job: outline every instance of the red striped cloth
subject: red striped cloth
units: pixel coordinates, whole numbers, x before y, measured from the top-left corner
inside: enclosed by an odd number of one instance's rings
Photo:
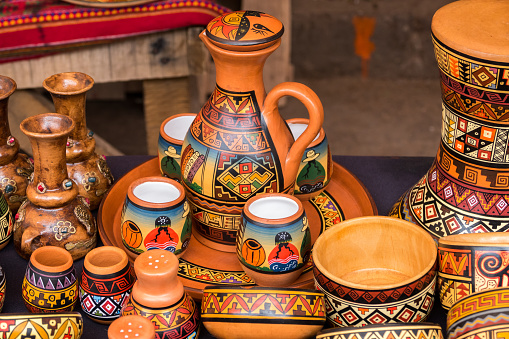
[[[7,62],[20,59],[37,57],[49,53],[55,53],[73,47],[84,45],[101,43],[123,38],[192,26],[205,26],[212,19],[230,10],[209,0],[175,0],[155,1],[144,4],[126,7],[110,8],[84,7],[56,0],[9,0],[0,2],[0,62]]]

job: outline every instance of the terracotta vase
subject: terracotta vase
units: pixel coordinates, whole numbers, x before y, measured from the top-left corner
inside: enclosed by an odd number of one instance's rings
[[[437,155],[431,167],[421,180],[408,190],[393,207],[389,214],[422,226],[436,238],[463,233],[500,232],[509,231],[509,149],[507,140],[509,135],[509,45],[507,41],[507,29],[504,15],[509,12],[509,2],[493,0],[451,2],[438,10],[432,20],[432,37],[440,76],[442,96],[442,136]],[[464,18],[474,18],[479,25],[469,25]]]
[[[134,272],[129,262],[127,255],[123,249],[112,246],[101,246],[90,251],[85,257],[79,287],[79,297],[81,306],[83,311],[88,317],[97,322],[105,324],[109,324],[120,316],[122,307],[124,303],[128,298],[135,280]]]
[[[78,291],[76,275],[74,264],[71,255],[66,250],[59,247],[51,246],[47,246],[36,249],[31,255],[22,284],[22,295],[25,305],[30,312],[35,313],[58,312],[69,312],[73,310],[78,300]]]
[[[108,329],[108,339],[154,339],[156,335],[154,326],[150,320],[142,316],[138,315],[128,315],[119,318],[112,322]]]
[[[21,205],[15,218],[13,237],[16,252],[27,260],[35,249],[49,245],[62,247],[69,251],[74,260],[83,257],[97,244],[97,229],[95,220],[83,198],[78,196],[78,189],[75,183],[68,178],[65,157],[65,146],[68,136],[74,127],[73,119],[60,114],[48,113],[33,116],[23,120],[20,126],[22,132],[28,136],[32,147],[34,162],[34,169],[33,180],[27,188],[27,200]]]
[[[18,313],[0,314],[0,322],[1,326],[0,331],[2,338],[11,338],[22,339],[28,338],[65,339],[80,339],[83,333],[83,320],[81,314],[77,312],[70,312],[66,313],[52,313],[44,314]]]
[[[323,108],[316,94],[306,86],[296,83],[283,83],[276,86],[266,95],[263,82],[263,68],[265,60],[280,46],[283,29],[282,23],[270,15],[253,11],[240,11],[223,15],[211,21],[200,37],[214,59],[216,70],[216,86],[208,101],[199,112],[184,140],[181,158],[182,181],[193,210],[193,233],[200,242],[215,249],[231,252],[235,251],[236,234],[240,224],[242,207],[249,198],[261,193],[292,193],[300,161],[304,151],[318,133],[323,122]],[[304,104],[310,115],[310,125],[295,142],[285,122],[278,113],[277,100],[286,95],[294,96]]]
[[[134,268],[137,278],[129,299],[122,311],[122,316],[131,315],[141,315],[152,320],[156,330],[157,338],[194,338],[199,336],[200,322],[200,314],[193,299],[185,292],[182,284],[177,275],[179,263],[177,257],[169,251],[154,249],[139,255],[134,262]]]
[[[18,209],[21,203],[26,197],[26,189],[31,175],[33,171],[33,164],[26,154],[19,153],[20,146],[18,141],[11,135],[8,116],[8,102],[9,98],[14,92],[17,86],[14,80],[8,77],[0,75],[0,190],[4,195],[9,205],[10,209],[14,212]]]
[[[66,156],[67,168],[70,178],[75,181],[78,186],[80,195],[89,200],[91,210],[98,208],[105,193],[111,186],[113,182],[113,177],[104,157],[100,156],[95,153],[95,140],[91,131],[88,131],[86,124],[86,112],[85,108],[86,100],[86,94],[92,87],[94,83],[93,79],[89,76],[83,73],[77,72],[68,72],[53,75],[45,79],[43,83],[44,88],[50,92],[54,103],[56,112],[71,117],[75,123],[75,128],[71,133],[67,141]]]

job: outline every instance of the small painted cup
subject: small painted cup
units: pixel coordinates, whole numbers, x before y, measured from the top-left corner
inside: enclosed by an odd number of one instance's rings
[[[62,248],[54,246],[45,246],[37,249],[31,254],[22,285],[22,296],[25,304],[28,310],[33,313],[58,312],[72,312],[78,299],[78,289],[74,264],[71,254],[66,250]]]
[[[481,291],[473,293],[459,300],[452,305],[447,315],[446,325],[447,329],[447,339],[454,339],[491,338],[505,338],[509,330],[509,287],[501,287],[493,289]]]
[[[304,202],[321,193],[325,188],[331,179],[333,171],[333,164],[332,157],[326,135],[322,127],[319,133],[306,149],[300,162],[294,189],[294,195]],[[295,140],[305,131],[309,123],[309,119],[298,118],[287,120],[288,126]]]
[[[97,322],[107,324],[120,317],[122,305],[128,298],[135,280],[134,273],[129,262],[126,252],[120,248],[112,246],[103,246],[94,249],[85,256],[81,278],[79,292],[80,303],[83,311],[88,317]]]
[[[311,248],[311,236],[307,219],[303,206],[300,200],[290,195],[279,193],[259,194],[248,200],[243,209],[242,220],[236,239],[237,249],[237,256],[244,271],[260,286],[269,286],[286,287],[298,278],[310,256]]]
[[[509,267],[509,234],[504,232],[494,232],[490,233],[475,233],[451,235],[438,239],[439,266],[438,277],[438,289],[440,293],[440,300],[443,308],[449,310],[452,304],[474,292],[505,286],[509,286],[509,279],[508,275]]]
[[[191,125],[197,115],[192,113],[185,113],[174,115],[164,120],[160,128],[158,143],[158,147],[159,167],[162,175],[178,181],[180,182],[181,176],[181,168],[180,168],[182,144],[185,136]]]
[[[186,249],[189,243],[192,229],[189,205],[186,199],[182,185],[174,180],[164,177],[153,176],[138,179],[132,182],[128,189],[121,216],[121,233],[122,241],[126,249],[135,254],[139,254],[152,249],[161,249],[169,251],[180,257]]]

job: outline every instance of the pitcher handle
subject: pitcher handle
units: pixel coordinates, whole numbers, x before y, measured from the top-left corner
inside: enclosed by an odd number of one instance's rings
[[[264,108],[262,113],[265,119],[269,124],[273,119],[274,112],[277,112],[277,104],[280,98],[284,96],[292,96],[302,102],[308,111],[309,117],[309,124],[303,132],[292,145],[287,155],[285,162],[285,167],[292,170],[288,171],[296,176],[298,167],[301,160],[303,153],[308,146],[318,134],[322,126],[324,118],[323,113],[323,107],[321,102],[315,92],[305,85],[294,82],[284,82],[275,86],[267,95],[264,102]],[[292,168],[292,163],[296,165]]]

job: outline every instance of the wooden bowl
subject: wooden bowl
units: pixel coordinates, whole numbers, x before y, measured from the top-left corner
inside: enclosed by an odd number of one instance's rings
[[[501,287],[497,288],[473,293],[466,297],[461,299],[452,305],[447,316],[447,335],[448,339],[478,338],[502,338],[509,330],[509,287]]]
[[[219,287],[209,286],[204,289],[201,307],[201,321],[208,331],[216,338],[235,338],[252,339],[275,338],[282,339],[286,338],[293,339],[314,337],[325,323],[325,307],[323,294],[315,290],[287,288],[263,287],[245,287],[229,286]]]
[[[475,233],[452,235],[440,238],[438,242],[439,263],[438,268],[438,287],[442,307],[447,310],[458,300],[471,294],[471,293],[499,287],[509,286],[509,280],[507,274],[509,263],[507,259],[509,255],[509,233],[499,232],[491,233]]]
[[[435,293],[437,250],[434,240],[425,230],[405,220],[388,217],[375,216],[356,218],[344,221],[320,235],[314,245],[312,257],[314,264],[313,270],[316,287],[325,293],[327,310],[327,320],[334,326],[362,326],[375,323],[398,322],[417,322],[424,321],[432,309]]]
[[[353,338],[360,339],[370,339],[374,338],[381,339],[406,338],[425,338],[444,339],[441,326],[439,324],[431,323],[397,323],[389,324],[385,323],[383,324],[372,324],[361,327],[343,327],[326,329],[321,331],[317,334],[316,339],[349,339]]]

